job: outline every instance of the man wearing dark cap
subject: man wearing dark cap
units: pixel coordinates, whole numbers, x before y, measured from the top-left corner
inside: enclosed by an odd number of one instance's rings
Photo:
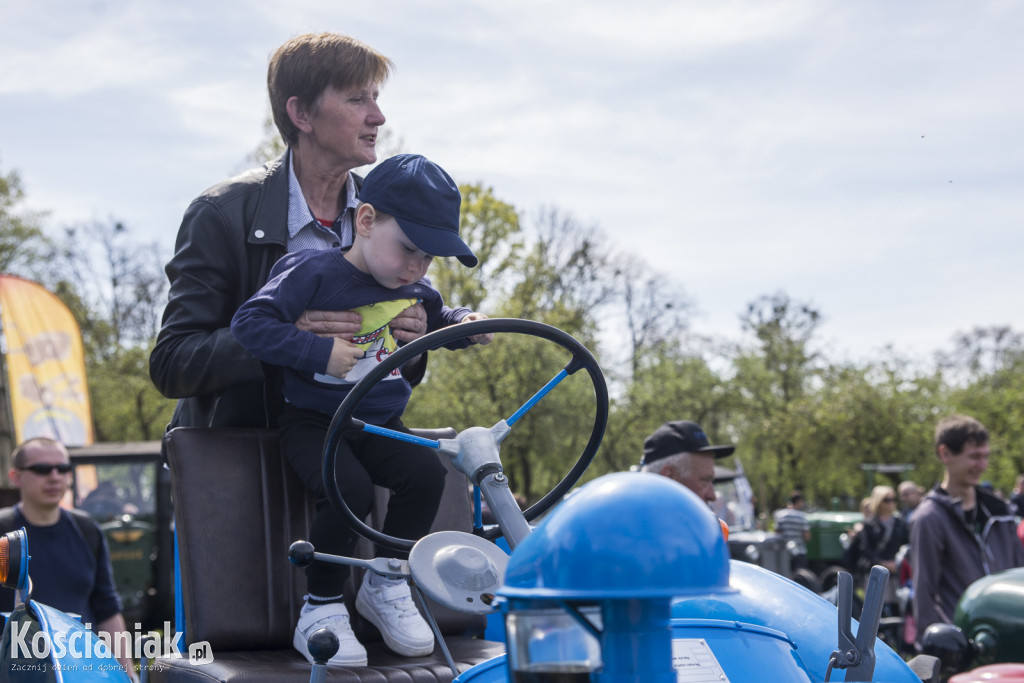
[[[714,463],[716,459],[731,455],[736,450],[734,446],[711,446],[707,436],[699,425],[690,421],[670,421],[661,426],[645,440],[642,459],[640,465],[642,471],[655,473],[671,478],[690,489],[710,505],[716,500],[714,485]]]

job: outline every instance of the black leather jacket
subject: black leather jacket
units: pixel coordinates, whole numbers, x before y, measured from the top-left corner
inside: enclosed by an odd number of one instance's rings
[[[180,399],[170,426],[272,426],[280,409],[279,391],[268,391],[263,365],[236,342],[229,328],[234,311],[264,284],[274,263],[286,252],[289,178],[286,152],[281,158],[210,188],[192,202],[185,213],[177,238],[174,255],[165,268],[170,283],[169,298],[156,344],[150,358],[150,377],[162,395]]]

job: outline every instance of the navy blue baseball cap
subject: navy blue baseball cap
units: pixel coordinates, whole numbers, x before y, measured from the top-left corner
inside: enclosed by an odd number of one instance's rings
[[[456,256],[465,266],[474,267],[479,261],[459,235],[461,195],[456,184],[440,166],[420,155],[400,154],[387,159],[368,173],[359,192],[359,200],[372,205],[376,209],[394,217],[405,234],[419,249],[433,256]]]
[[[707,435],[698,424],[690,421],[673,421],[665,423],[645,440],[644,445],[643,457],[640,464],[646,465],[657,460],[684,452],[709,454],[717,459],[731,455],[736,447],[729,445],[710,445]]]

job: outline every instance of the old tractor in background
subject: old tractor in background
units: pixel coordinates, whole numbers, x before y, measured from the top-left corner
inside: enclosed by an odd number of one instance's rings
[[[100,525],[108,543],[115,585],[121,598],[125,619],[129,626],[139,623],[144,629],[157,628],[173,618],[173,514],[170,489],[170,474],[163,463],[159,441],[103,443],[69,449],[73,472],[73,505],[90,514]]]

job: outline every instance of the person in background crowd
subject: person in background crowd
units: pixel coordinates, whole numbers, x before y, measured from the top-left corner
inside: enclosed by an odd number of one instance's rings
[[[119,596],[114,585],[108,545],[99,525],[84,511],[63,509],[60,505],[71,485],[71,466],[68,452],[63,444],[50,438],[37,437],[28,440],[14,450],[9,478],[20,494],[20,502],[12,508],[0,509],[0,535],[25,527],[31,559],[32,597],[42,603],[68,613],[79,615],[82,622],[107,639],[109,644],[133,642],[126,629]],[[0,588],[0,611],[12,611],[14,594],[10,589]],[[120,664],[133,680],[137,679],[131,652],[121,652]]]
[[[860,562],[863,572],[875,565],[884,566],[892,575],[897,573],[895,558],[900,548],[909,542],[909,528],[905,520],[896,513],[897,500],[895,491],[890,486],[874,486],[870,497],[872,513],[858,537],[860,548]],[[894,588],[895,579],[889,582]]]
[[[1007,503],[987,492],[980,485],[981,476],[988,468],[990,456],[989,432],[977,419],[955,414],[942,420],[936,426],[934,445],[936,456],[942,464],[944,472],[942,481],[927,493],[915,512],[911,528],[911,563],[914,589],[913,606],[919,637],[933,623],[953,623],[955,607],[963,592],[971,583],[984,576],[1013,567],[1024,566],[1024,546],[1016,536],[1016,522]]]
[[[855,574],[858,570],[860,558],[860,544],[859,537],[866,523],[870,520],[872,513],[872,502],[870,497],[865,497],[860,502],[859,509],[862,515],[862,521],[856,522],[851,528],[846,531],[846,543],[844,546],[844,552],[841,561],[842,565]]]
[[[1024,474],[1016,476],[1015,483],[1010,498],[1010,503],[1014,514],[1019,517],[1024,517]]]
[[[802,491],[794,490],[789,497],[786,508],[776,510],[773,516],[776,531],[792,548],[792,569],[804,569],[808,567],[806,543],[810,540],[811,535],[810,524],[807,516],[803,509],[805,500]]]
[[[915,482],[911,480],[905,480],[899,484],[897,489],[902,516],[909,526],[913,514],[920,502],[925,492],[924,489]]]
[[[735,446],[711,446],[705,432],[697,423],[690,421],[670,421],[659,427],[644,441],[642,458],[640,464],[641,471],[657,473],[670,478],[687,487],[710,505],[716,500],[714,485],[714,464],[716,459],[730,456],[735,450]]]

